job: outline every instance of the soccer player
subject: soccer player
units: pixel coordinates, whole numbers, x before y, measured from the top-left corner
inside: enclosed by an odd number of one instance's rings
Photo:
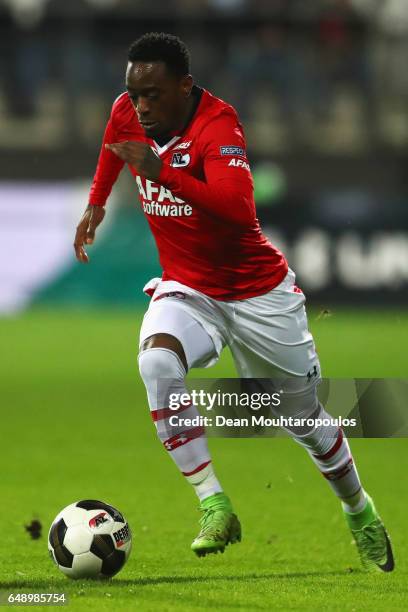
[[[243,378],[268,378],[284,395],[279,414],[301,418],[330,418],[317,398],[316,388],[320,378],[320,367],[312,336],[308,331],[304,297],[283,255],[262,234],[255,212],[253,186],[243,130],[234,108],[193,83],[188,49],[179,38],[164,33],[148,33],[132,44],[129,50],[126,74],[126,91],[115,100],[106,129],[87,208],[77,228],[74,246],[79,262],[88,262],[85,246],[93,243],[96,229],[104,218],[106,201],[123,166],[127,163],[138,187],[140,202],[156,242],[163,271],[162,278],[153,280],[143,289],[152,297],[140,331],[139,369],[146,388],[151,414],[161,441],[181,472],[199,497],[203,513],[200,532],[191,545],[198,556],[225,550],[227,544],[241,541],[241,527],[232,505],[215,474],[203,428],[199,427],[170,427],[169,393],[186,393],[185,376],[190,368],[213,365],[226,345],[230,348],[238,374]],[[287,431],[304,447],[339,499],[365,568],[391,571],[394,566],[390,540],[372,501],[362,486],[344,433],[338,427],[317,425],[310,428],[294,428]],[[176,412],[192,419],[199,413],[191,402]]]

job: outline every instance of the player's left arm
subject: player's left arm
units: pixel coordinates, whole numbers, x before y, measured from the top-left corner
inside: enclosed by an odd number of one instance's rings
[[[246,144],[242,128],[236,116],[230,111],[209,122],[200,135],[199,140],[200,154],[203,160],[205,181],[199,180],[164,163],[157,182],[169,188],[173,193],[194,206],[228,222],[244,226],[252,224],[256,218],[255,206],[253,196],[253,182],[246,154]]]
[[[232,111],[221,115],[212,121],[204,128],[199,137],[199,153],[203,160],[205,182],[162,162],[154,153],[149,145],[137,142],[115,143],[106,146],[123,160],[135,166],[140,174],[167,187],[177,196],[194,206],[224,221],[246,227],[254,222],[256,217],[253,195],[253,183],[245,150],[245,141],[242,128]]]

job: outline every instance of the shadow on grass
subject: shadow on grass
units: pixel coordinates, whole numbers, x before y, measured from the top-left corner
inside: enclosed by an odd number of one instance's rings
[[[354,574],[366,574],[361,570],[357,569],[352,571],[348,570],[313,572],[273,573],[230,575],[179,576],[163,576],[128,579],[115,578],[111,580],[71,580],[64,578],[59,579],[39,580],[34,579],[30,580],[0,581],[0,589],[28,589],[32,588],[41,589],[45,592],[52,589],[54,593],[56,589],[60,589],[62,593],[65,589],[96,586],[107,585],[111,588],[136,587],[166,584],[186,584],[203,583],[213,581],[228,581],[232,582],[237,581],[249,581],[282,579],[295,580],[301,578],[324,578],[332,576],[348,576]]]

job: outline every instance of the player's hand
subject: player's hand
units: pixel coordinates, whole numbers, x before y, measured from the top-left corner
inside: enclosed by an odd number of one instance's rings
[[[136,168],[137,172],[146,178],[154,181],[158,179],[162,166],[162,162],[158,155],[154,153],[150,145],[142,142],[132,141],[124,141],[126,142],[105,144],[106,148],[114,153],[125,162],[128,163]]]
[[[102,206],[88,206],[83,215],[77,227],[74,244],[75,253],[78,260],[83,263],[88,263],[89,259],[84,247],[85,244],[93,244],[96,229],[103,219],[105,215],[105,208]]]

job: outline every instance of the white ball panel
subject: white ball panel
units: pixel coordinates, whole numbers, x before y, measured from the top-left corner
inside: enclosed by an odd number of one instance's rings
[[[71,578],[75,578],[74,574],[73,576],[73,572],[72,568],[67,568],[59,565],[58,567],[61,572],[67,576]]]
[[[80,555],[75,555],[71,572],[68,575],[73,578],[89,578],[96,577],[100,574],[102,566],[102,560],[97,557],[97,556],[90,552],[87,552]]]
[[[80,524],[69,527],[65,535],[63,545],[74,555],[79,555],[85,553],[89,551],[93,540],[93,536],[89,529],[83,524]]]
[[[79,524],[85,521],[87,516],[87,511],[81,508],[76,507],[75,503],[73,503],[64,508],[56,517],[53,522],[54,523],[62,518],[68,527]]]

